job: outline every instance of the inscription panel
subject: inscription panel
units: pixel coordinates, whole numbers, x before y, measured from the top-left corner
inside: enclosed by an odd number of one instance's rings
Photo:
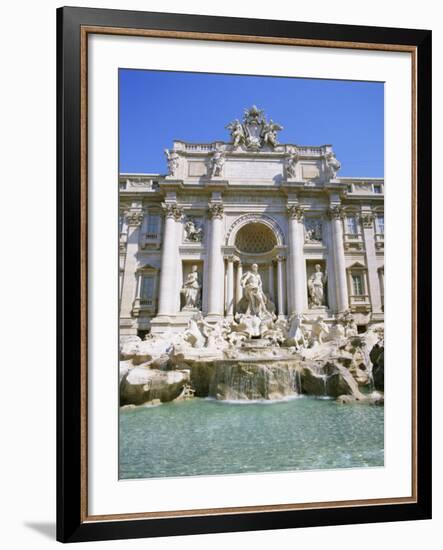
[[[280,160],[272,161],[262,161],[256,160],[250,161],[242,160],[230,160],[225,163],[225,177],[243,180],[248,179],[273,179],[279,176],[281,177],[283,173],[283,165]]]
[[[207,171],[207,169],[206,164],[202,161],[192,161],[188,163],[188,176],[191,177],[198,177],[206,175]]]

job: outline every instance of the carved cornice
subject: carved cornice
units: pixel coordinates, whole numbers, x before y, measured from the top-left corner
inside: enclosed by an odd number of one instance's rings
[[[145,213],[141,210],[130,210],[126,213],[126,217],[128,225],[133,227],[136,226],[140,226],[143,220],[144,214]]]
[[[181,218],[183,214],[183,208],[179,206],[175,203],[162,203],[162,208],[165,214],[165,217],[174,219],[176,221],[180,221]]]
[[[287,211],[290,218],[296,220],[300,222],[303,220],[304,213],[303,208],[298,205],[288,205],[287,207]]]
[[[328,216],[330,220],[343,220],[345,216],[344,208],[340,205],[335,205],[337,206],[330,207],[328,211]]]
[[[360,213],[358,216],[364,228],[372,228],[373,226],[374,218],[374,214],[371,212],[363,212],[365,213]]]
[[[208,203],[208,209],[210,218],[215,219],[223,219],[224,207],[222,203],[217,203],[213,202],[215,203]]]

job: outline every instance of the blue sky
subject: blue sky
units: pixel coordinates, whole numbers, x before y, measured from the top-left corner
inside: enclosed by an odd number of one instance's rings
[[[339,176],[384,177],[384,87],[382,83],[289,78],[119,69],[120,127],[120,172],[166,172],[166,163],[163,150],[171,147],[174,139],[203,143],[218,140],[229,141],[229,134],[225,127],[232,119],[241,119],[244,109],[254,104],[265,111],[266,116],[285,127],[279,134],[279,142],[306,145],[332,144],[342,167]]]

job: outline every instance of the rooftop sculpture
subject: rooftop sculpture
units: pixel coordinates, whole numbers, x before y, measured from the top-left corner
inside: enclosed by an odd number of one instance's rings
[[[242,124],[237,118],[225,127],[230,130],[233,149],[242,145],[248,149],[257,150],[267,145],[272,148],[278,146],[277,132],[284,130],[282,126],[271,119],[267,121],[262,110],[253,105],[251,108],[245,110]]]

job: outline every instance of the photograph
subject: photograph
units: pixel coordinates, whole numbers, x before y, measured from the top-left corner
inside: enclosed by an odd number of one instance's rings
[[[118,68],[118,129],[119,151],[118,198],[119,350],[114,373],[119,369],[119,479],[166,478],[385,467],[384,384],[385,117],[385,86],[384,82]]]

